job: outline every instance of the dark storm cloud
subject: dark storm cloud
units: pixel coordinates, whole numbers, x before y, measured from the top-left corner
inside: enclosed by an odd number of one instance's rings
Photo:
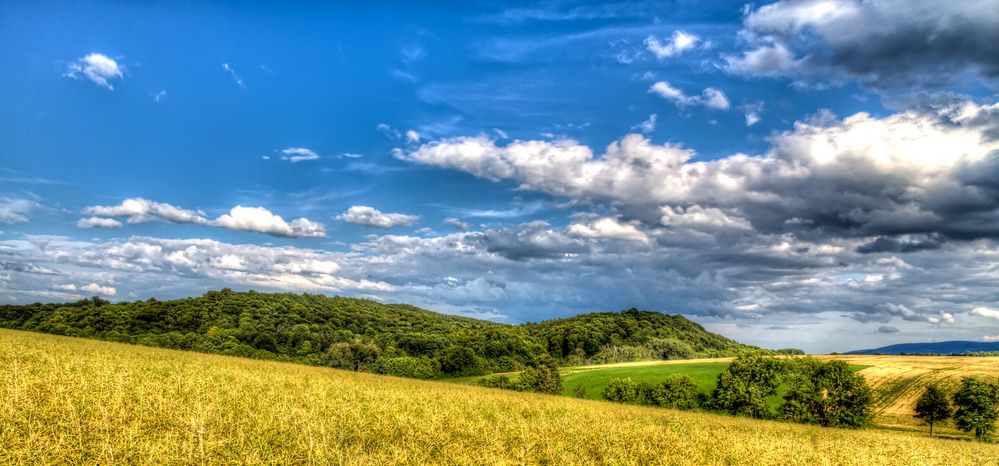
[[[883,89],[942,86],[970,74],[994,84],[999,76],[999,58],[995,46],[999,41],[999,3],[988,0],[949,1],[927,0],[784,0],[758,8],[745,17],[746,34],[756,45],[742,56],[728,57],[728,70],[744,74],[766,74],[785,73],[818,80],[852,77],[870,86]]]

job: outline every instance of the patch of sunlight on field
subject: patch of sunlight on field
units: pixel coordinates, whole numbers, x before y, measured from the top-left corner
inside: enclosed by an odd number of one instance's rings
[[[289,364],[183,352],[4,330],[0,330],[0,464],[51,463],[123,463],[192,464],[196,463],[481,464],[559,463],[564,464],[900,464],[996,464],[999,460],[999,445],[932,439],[908,433],[839,430],[487,389],[453,384],[402,379]]]

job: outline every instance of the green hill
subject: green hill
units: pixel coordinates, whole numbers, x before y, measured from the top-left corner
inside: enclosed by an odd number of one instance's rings
[[[307,294],[240,292],[224,289],[197,297],[166,301],[154,300],[114,303],[96,298],[61,304],[0,305],[0,327],[212,353],[286,361],[423,378],[520,370],[545,352],[567,363],[720,356],[732,356],[748,347],[709,332],[683,317],[636,310],[613,313],[595,313],[537,323],[511,325],[436,313],[404,304],[383,304],[368,300]]]

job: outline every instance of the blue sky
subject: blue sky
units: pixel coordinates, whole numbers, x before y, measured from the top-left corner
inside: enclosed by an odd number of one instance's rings
[[[990,49],[999,35],[999,7],[992,2],[786,0],[775,2],[586,2],[338,5],[204,2],[3,2],[0,9],[0,266],[0,302],[69,301],[96,294],[115,300],[182,297],[221,287],[361,296],[507,322],[535,321],[583,312],[637,307],[684,314],[739,341],[828,352],[905,341],[999,338],[999,292],[995,291],[999,205],[996,85],[999,61]]]

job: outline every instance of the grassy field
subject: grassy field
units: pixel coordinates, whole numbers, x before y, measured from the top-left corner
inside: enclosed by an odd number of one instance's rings
[[[314,367],[175,351],[4,330],[0,330],[0,464],[53,463],[86,464],[143,463],[172,464],[242,463],[315,464],[536,464],[857,464],[996,464],[999,460],[999,446],[971,442],[928,439],[924,435],[874,430],[850,431],[624,405],[347,372]]]
[[[687,375],[693,378],[699,389],[703,392],[709,392],[714,389],[718,375],[728,367],[729,361],[710,361],[706,362],[697,362],[665,361],[673,364],[647,364],[637,363],[630,365],[616,365],[612,367],[591,366],[571,367],[563,371],[563,394],[572,397],[577,386],[585,387],[587,399],[602,399],[601,395],[604,389],[613,379],[622,378],[630,378],[637,382],[655,382],[660,381],[671,375]]]

